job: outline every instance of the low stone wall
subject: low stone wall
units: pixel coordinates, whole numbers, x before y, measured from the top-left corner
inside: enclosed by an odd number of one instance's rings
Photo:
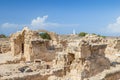
[[[23,78],[16,78],[13,80],[48,80],[49,75],[42,76],[40,75],[33,75],[31,76],[27,76]]]
[[[49,77],[54,75],[58,77],[62,77],[64,74],[65,76],[64,71],[63,69],[59,69],[53,70],[51,69],[52,72],[45,73],[48,71],[42,72],[44,73],[39,72],[35,72],[25,73],[17,73],[13,75],[1,77],[0,80],[48,80],[48,76]]]
[[[88,79],[89,80],[120,80],[120,66],[116,66],[118,67],[115,67],[109,70],[106,70],[99,74]]]
[[[1,80],[47,80],[50,75],[40,75],[40,73],[39,72],[35,73],[37,72],[33,73],[22,73],[9,76],[5,76],[0,79]]]
[[[105,77],[106,78],[102,80],[119,80],[120,78],[120,71],[115,71],[117,72],[107,74]]]

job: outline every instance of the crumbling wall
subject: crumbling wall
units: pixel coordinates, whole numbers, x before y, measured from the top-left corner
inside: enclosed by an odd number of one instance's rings
[[[10,51],[11,51],[11,49],[10,45],[5,45],[1,46],[0,50],[1,48],[0,52],[2,53],[6,53]]]
[[[116,54],[117,52],[117,55],[120,51],[120,39],[107,39],[107,47],[105,51],[106,54]]]
[[[21,55],[21,58],[25,58],[26,61],[34,61],[34,59],[39,59],[37,58],[41,59],[45,58],[44,60],[48,58],[48,60],[49,60],[53,59],[55,55],[53,54],[56,52],[52,51],[51,50],[52,54],[51,54],[49,50],[48,50],[50,46],[50,41],[48,40],[42,39],[37,31],[33,31],[29,29],[28,29],[26,26],[23,30],[12,35],[11,36],[11,51],[14,56],[19,55]],[[51,36],[55,37],[53,40],[54,42],[54,40],[56,41],[55,33],[54,35],[54,33],[50,33],[52,34]],[[53,57],[49,58],[50,54],[51,56]]]
[[[22,53],[22,48],[23,38],[21,34],[20,36],[20,33],[15,34],[17,35],[13,35],[11,36],[15,36],[11,38],[11,52],[12,52],[14,56],[19,55],[17,54]]]
[[[70,67],[67,67],[66,76],[73,77],[73,76],[75,77],[80,76],[78,77],[82,79],[81,80],[85,78],[87,78],[95,75],[101,72],[105,69],[109,69],[110,67],[110,63],[109,58],[108,60],[105,56],[104,50],[105,51],[107,45],[105,43],[104,45],[104,40],[101,40],[103,39],[95,36],[87,36],[87,37],[80,39],[82,40],[77,40],[77,42],[74,42],[74,40],[69,42],[66,50],[64,51],[66,52],[60,52],[62,53],[57,55],[60,56],[54,61],[56,62],[55,67],[57,64],[60,68],[60,66],[64,67],[68,66]],[[71,60],[70,57],[66,56],[69,55],[69,53],[70,53],[74,55]],[[70,62],[68,61],[70,58]]]
[[[48,42],[46,41],[47,42],[43,41],[39,41],[35,40],[37,41],[33,41],[31,42],[32,48],[32,52],[29,54],[31,54],[30,58],[31,56],[31,60],[36,59],[44,59],[45,57],[45,53],[49,51],[47,51],[47,46]]]
[[[107,74],[105,78],[105,80],[119,80],[120,78],[120,72],[116,72],[116,73]]]
[[[1,45],[0,48],[0,53],[2,53],[1,49]]]
[[[51,75],[40,75],[40,73],[29,73],[25,75],[21,75],[23,74],[20,75],[21,74],[17,75],[13,76],[4,77],[0,80],[48,80],[48,77]]]
[[[55,58],[55,60],[53,60],[53,67],[56,68],[64,68],[62,67],[66,66],[67,58],[65,53],[59,52],[58,52]]]
[[[6,53],[12,50],[11,49],[9,38],[0,38],[0,53],[3,54],[1,53]]]
[[[18,55],[22,55],[23,58],[23,55],[26,59],[27,60],[29,61],[30,59],[30,53],[32,52],[31,49],[31,44],[30,44],[32,39],[39,39],[40,37],[38,33],[34,31],[29,30],[26,26],[22,31],[16,33],[11,35],[10,39],[11,41],[11,51],[14,56]]]

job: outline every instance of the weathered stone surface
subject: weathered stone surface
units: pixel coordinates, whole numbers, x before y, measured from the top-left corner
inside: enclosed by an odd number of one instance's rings
[[[79,40],[76,42],[72,41],[68,43],[67,50],[63,51],[64,52],[57,53],[57,57],[55,61],[54,59],[54,68],[55,66],[62,67],[66,67],[66,72],[67,74],[65,75],[77,76],[75,77],[79,76],[80,79],[82,79],[90,77],[95,75],[101,72],[105,69],[109,69],[110,67],[110,63],[109,58],[108,60],[105,56],[104,50],[105,51],[107,45],[102,42],[102,38],[101,38],[94,36],[90,38],[87,38],[91,36],[89,36],[84,38],[80,40]],[[71,57],[68,57],[69,56]]]
[[[120,39],[107,39],[107,47],[105,51],[106,54],[116,54],[120,53]]]
[[[54,58],[54,52],[53,50],[53,54],[48,54],[50,53],[48,50],[48,49],[50,46],[50,42],[49,40],[45,40],[40,37],[38,32],[37,31],[33,31],[29,29],[28,29],[26,26],[23,30],[14,34],[12,34],[10,39],[11,41],[11,52],[12,52],[14,56],[21,55],[27,60],[25,61],[34,61],[34,59],[42,59],[44,60],[48,58],[47,54],[48,55],[52,55],[51,56],[53,55],[53,57],[51,57],[51,59],[49,57],[48,61],[50,59],[50,60],[52,59]],[[52,35],[50,36],[54,36],[53,33],[51,33]],[[55,37],[54,38],[54,40],[56,40]]]
[[[10,51],[11,51],[10,43],[9,38],[0,38],[0,53],[6,53]]]
[[[106,54],[105,52],[112,48],[111,51],[112,54],[115,50],[118,54],[120,48],[120,44],[119,46],[120,41],[118,39],[116,40],[110,41],[107,39],[105,39],[96,35],[94,35],[88,34],[87,36],[78,38],[78,36],[76,35],[66,35],[69,37],[64,39],[65,38],[60,39],[60,35],[58,39],[58,35],[52,32],[50,32],[42,30],[44,32],[48,32],[46,33],[50,34],[52,40],[48,40],[42,39],[39,35],[39,31],[33,31],[27,28],[24,28],[23,30],[12,35],[11,35],[10,39],[11,43],[11,53],[14,55],[11,57],[15,57],[19,56],[20,58],[13,59],[12,63],[9,59],[6,64],[10,64],[8,70],[4,69],[7,65],[5,66],[1,65],[0,68],[4,70],[5,72],[2,72],[2,70],[0,70],[0,74],[1,76],[0,79],[4,79],[25,80],[88,80],[90,79],[95,80],[99,79],[91,78],[107,70],[111,69],[110,64],[111,63],[116,63],[114,67],[114,65],[111,67],[116,68],[118,64],[119,66],[119,56],[116,60],[110,62],[108,58],[106,58]],[[101,78],[108,80],[111,79],[115,80],[113,79],[119,79],[119,72],[113,72],[109,74]],[[1,74],[5,73],[2,76]],[[112,79],[114,78],[111,77],[115,77],[116,78]],[[1,53],[1,48],[0,51]],[[13,64],[12,66],[10,65]]]

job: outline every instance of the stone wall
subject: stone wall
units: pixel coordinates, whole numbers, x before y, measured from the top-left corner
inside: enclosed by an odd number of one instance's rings
[[[22,58],[25,58],[26,61],[34,61],[34,59],[39,59],[37,58],[42,59],[44,58],[44,60],[48,58],[48,60],[54,59],[53,58],[55,55],[55,51],[50,51],[53,53],[51,54],[49,50],[48,50],[51,45],[53,45],[53,43],[50,43],[50,40],[48,40],[42,39],[37,31],[33,31],[29,29],[26,27],[21,31],[11,35],[10,39],[11,43],[11,51],[13,55],[14,56],[21,55]],[[53,39],[52,41],[56,41],[57,39],[54,33],[51,33],[51,36],[55,37],[51,39]],[[50,55],[53,57],[49,58],[49,56]]]
[[[120,39],[107,39],[107,47],[105,51],[106,54],[116,54],[117,52],[117,55],[120,51]]]
[[[0,38],[0,53],[6,53],[10,51],[11,51],[10,43],[9,38]]]
[[[120,70],[119,72],[111,73],[106,75],[105,80],[119,80],[120,78]]]
[[[117,66],[113,68],[112,66],[112,68],[108,70],[104,70],[104,71],[88,79],[89,80],[119,80],[120,78],[120,66]]]
[[[34,31],[30,30],[29,30],[26,26],[23,30],[14,34],[12,34],[10,39],[11,41],[11,51],[14,56],[19,55],[21,55],[25,57],[27,61],[29,61],[31,56],[30,52],[31,53],[32,52],[32,48],[30,47],[32,47],[31,42],[31,40],[36,39],[41,39],[38,33]]]
[[[48,52],[47,50],[47,46],[49,42],[47,41],[39,41],[35,40],[37,41],[33,41],[31,42],[32,48],[32,52],[29,54],[31,54],[30,58],[32,59],[30,60],[37,59],[41,59],[45,58],[45,55],[44,54]]]
[[[64,67],[62,68],[67,67],[66,74],[67,72],[66,76],[68,76],[72,78],[72,76],[76,77],[78,76],[82,79],[90,77],[95,75],[105,70],[105,69],[109,69],[110,67],[110,63],[109,58],[108,60],[105,56],[104,50],[105,51],[107,45],[105,43],[104,45],[104,40],[102,40],[102,38],[94,36],[89,36],[84,38],[83,38],[79,40],[72,41],[72,40],[68,42],[68,45],[66,50],[57,54],[57,57],[55,61],[54,59],[54,66],[62,67]],[[87,37],[92,37],[90,38]],[[71,54],[73,55],[70,55]],[[71,57],[68,57],[69,56]]]
[[[48,77],[51,75],[40,75],[40,73],[29,73],[25,75],[23,75],[21,74],[13,76],[5,77],[1,78],[1,80],[48,80]],[[19,77],[19,75],[20,75],[20,76]]]

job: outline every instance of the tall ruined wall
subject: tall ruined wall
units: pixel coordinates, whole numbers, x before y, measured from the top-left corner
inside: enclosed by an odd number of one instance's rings
[[[21,34],[19,33],[15,33],[17,34],[13,34],[11,38],[11,51],[14,56],[20,54],[18,53],[22,53],[22,48],[23,38]]]
[[[21,55],[25,57],[27,59],[25,60],[30,60],[31,46],[30,42],[31,44],[31,40],[35,39],[39,39],[40,38],[37,32],[30,30],[26,27],[21,31],[11,35],[10,39],[11,43],[11,51],[14,56],[19,55]]]
[[[35,59],[30,57],[36,54],[31,54],[32,52],[33,47],[31,41],[34,40],[41,39],[38,33],[34,31],[30,30],[29,29],[26,33],[25,31],[24,38],[24,56],[28,62],[29,61],[32,59]]]

